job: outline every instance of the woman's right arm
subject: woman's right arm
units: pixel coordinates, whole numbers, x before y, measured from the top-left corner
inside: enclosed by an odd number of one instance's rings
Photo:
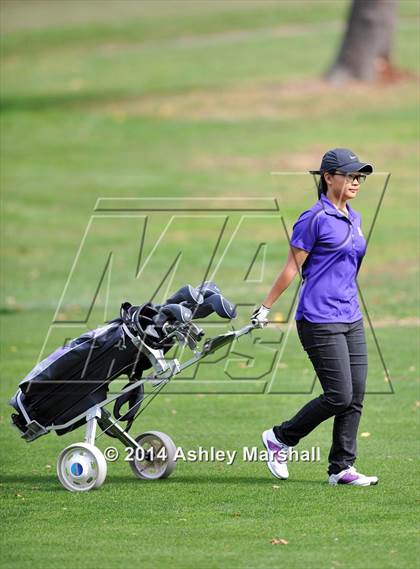
[[[280,296],[287,288],[295,277],[300,271],[301,268],[309,254],[307,251],[291,246],[290,247],[288,258],[284,267],[276,279],[270,291],[266,297],[262,305],[252,314],[251,319],[254,325],[261,327],[267,325],[268,321],[267,317],[270,309]]]
[[[280,296],[287,288],[299,272],[309,254],[307,251],[291,246],[289,251],[288,258],[284,267],[276,279],[271,289],[263,302],[265,307],[270,309]]]

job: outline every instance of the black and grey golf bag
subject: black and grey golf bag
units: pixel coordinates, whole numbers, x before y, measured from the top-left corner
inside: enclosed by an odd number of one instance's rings
[[[155,305],[149,302],[139,306],[132,306],[129,302],[122,303],[119,317],[103,326],[82,335],[56,350],[41,362],[20,382],[18,390],[10,402],[16,412],[12,414],[12,422],[24,433],[29,425],[38,424],[43,427],[65,424],[106,399],[111,382],[122,375],[128,375],[129,384],[140,380],[144,371],[152,367],[158,372],[163,360],[153,354],[164,354],[173,347],[177,340],[188,344],[193,350],[204,333],[191,320],[205,317],[214,312],[225,318],[234,318],[236,314],[235,307],[224,298],[215,284],[208,282],[194,288],[186,284],[162,305]],[[145,394],[142,382],[138,386],[120,395],[114,403],[114,415],[116,419],[127,422],[126,431],[130,426]],[[76,428],[85,422],[83,418],[69,427],[55,431],[61,435]],[[122,415],[121,410],[125,404],[128,408]]]

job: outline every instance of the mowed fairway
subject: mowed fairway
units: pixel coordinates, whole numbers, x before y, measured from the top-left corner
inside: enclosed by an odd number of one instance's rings
[[[328,88],[319,79],[333,58],[341,35],[348,2],[225,2],[26,1],[2,1],[1,36],[1,173],[2,203],[1,451],[2,535],[1,568],[29,569],[145,567],[248,569],[262,567],[354,569],[415,568],[418,563],[418,378],[418,229],[418,2],[400,1],[394,51],[395,64],[411,73],[413,78],[390,84]],[[157,298],[189,281],[196,285],[208,268],[229,299],[238,304],[238,326],[244,325],[286,259],[288,245],[282,219],[289,234],[297,215],[316,201],[313,181],[305,171],[317,167],[325,149],[347,145],[376,167],[377,174],[366,183],[352,206],[362,213],[365,236],[376,219],[359,277],[370,358],[367,395],[360,430],[358,468],[381,478],[378,487],[329,487],[325,481],[332,422],[325,422],[302,443],[302,449],[320,446],[321,462],[292,462],[288,482],[272,479],[264,463],[242,461],[242,447],[261,447],[260,432],[289,417],[311,397],[313,373],[292,324],[277,324],[244,340],[228,358],[199,369],[196,380],[168,386],[132,427],[135,434],[151,429],[167,432],[184,450],[211,447],[238,451],[236,462],[180,462],[169,480],[153,482],[136,481],[123,457],[108,466],[108,479],[98,492],[71,494],[62,488],[55,475],[55,458],[66,445],[83,440],[82,430],[59,437],[50,434],[28,446],[9,424],[8,399],[38,358],[48,333],[47,352],[64,340],[115,316],[122,300],[141,303],[157,290]],[[275,320],[292,320],[297,281],[275,305]],[[90,314],[89,308],[111,252],[112,261]],[[209,337],[227,328],[215,319],[206,328]],[[174,220],[155,255],[153,247],[173,214]],[[387,173],[392,173],[381,207],[376,215]],[[136,280],[135,270],[151,253],[150,262]],[[148,222],[140,261],[139,251],[146,214]],[[70,279],[69,274],[86,231],[85,241]],[[97,445],[102,449],[115,442],[102,436]],[[50,324],[86,319],[87,325]],[[158,287],[172,266],[173,275]],[[280,210],[270,210],[276,198]]]

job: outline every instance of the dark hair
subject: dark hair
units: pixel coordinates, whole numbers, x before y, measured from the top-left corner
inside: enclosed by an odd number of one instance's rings
[[[319,180],[318,187],[318,199],[322,198],[321,197],[321,194],[326,194],[328,189],[328,186],[323,175],[323,172],[322,172]]]

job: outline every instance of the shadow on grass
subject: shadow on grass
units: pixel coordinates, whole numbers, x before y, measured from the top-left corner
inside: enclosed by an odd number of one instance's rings
[[[120,91],[96,92],[98,91],[85,91],[83,92],[74,92],[25,96],[18,96],[2,97],[0,100],[0,108],[3,113],[11,112],[32,111],[40,111],[64,108],[67,107],[78,107],[91,105],[97,103],[116,102],[120,99],[128,96]]]
[[[185,486],[192,485],[213,485],[258,486],[265,486],[270,487],[274,484],[286,487],[302,485],[308,485],[319,488],[327,486],[324,480],[290,479],[286,481],[277,480],[266,476],[254,477],[256,476],[215,476],[209,475],[175,476],[167,479],[159,480],[141,480],[136,478],[128,473],[127,475],[109,475],[104,484],[142,485],[181,485]],[[8,491],[42,490],[53,491],[62,491],[63,488],[53,473],[50,475],[30,474],[3,474],[0,478],[1,489],[5,494]]]
[[[324,480],[289,479],[285,481],[265,476],[261,476],[257,477],[253,476],[234,475],[230,476],[194,475],[190,476],[176,475],[167,479],[154,481],[134,479],[120,475],[112,476],[108,479],[113,482],[121,482],[128,483],[130,482],[144,484],[155,484],[186,485],[190,484],[199,485],[205,485],[203,484],[213,485],[217,484],[224,485],[265,486],[272,486],[273,484],[286,486],[300,484],[317,486],[317,487],[326,485]]]
[[[0,109],[2,113],[14,112],[59,110],[63,108],[76,108],[91,107],[108,103],[115,104],[115,108],[118,109],[118,104],[124,104],[128,102],[136,102],[152,96],[165,94],[166,90],[152,90],[148,89],[147,92],[126,92],[114,89],[104,91],[90,91],[86,90],[78,92],[74,91],[55,93],[36,94],[24,96],[19,95],[15,95],[0,97]],[[184,87],[170,90],[170,94],[183,94],[185,91]]]
[[[22,474],[4,474],[0,476],[1,492],[6,493],[9,491],[46,490],[51,491],[62,490],[63,488],[54,475]]]

